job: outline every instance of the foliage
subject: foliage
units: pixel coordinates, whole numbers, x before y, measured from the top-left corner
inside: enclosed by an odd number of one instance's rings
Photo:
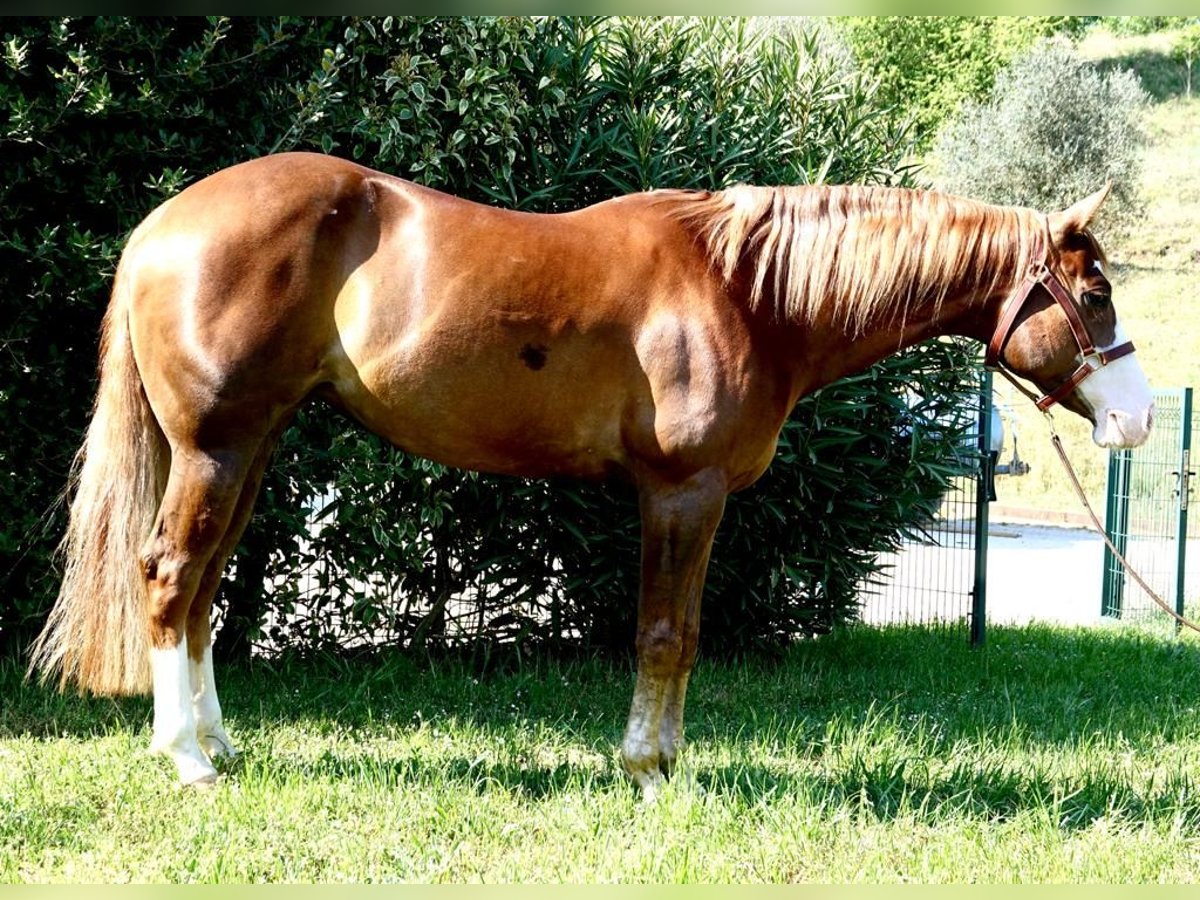
[[[1087,23],[1084,17],[1060,16],[870,16],[844,18],[843,29],[858,61],[865,71],[879,79],[879,99],[913,119],[921,145],[926,146],[946,117],[953,114],[965,101],[986,98],[999,71],[1020,51],[1029,47],[1039,38],[1055,34],[1079,34]]]
[[[1194,62],[1200,55],[1200,22],[1193,22],[1180,31],[1173,41],[1171,47],[1172,57],[1184,64],[1187,72],[1186,87],[1186,96],[1190,98],[1192,82],[1191,75]]]
[[[541,211],[565,210],[619,193],[657,186],[718,187],[735,182],[904,181],[907,135],[891,123],[862,79],[821,55],[816,37],[790,29],[758,30],[743,20],[563,18],[366,18],[304,20],[288,18],[12,20],[5,22],[8,65],[0,73],[0,102],[14,112],[0,142],[0,275],[8,297],[0,339],[7,352],[0,404],[3,500],[13,513],[1,539],[9,607],[0,613],[0,641],[14,648],[38,625],[54,589],[48,557],[63,514],[53,503],[81,433],[92,388],[96,330],[122,237],[154,203],[214,169],[251,156],[296,147],[337,153],[472,199]],[[626,648],[632,635],[638,544],[634,501],[620,485],[549,484],[460,473],[401,454],[322,409],[311,409],[285,435],[252,523],[221,590],[219,651],[379,642],[418,646],[521,640]],[[735,651],[825,629],[854,614],[855,585],[873,571],[873,552],[890,545],[905,522],[926,512],[950,477],[936,445],[894,447],[902,385],[945,405],[943,370],[965,358],[956,345],[938,345],[884,364],[802,403],[784,434],[782,458],[757,488],[732,501],[719,540],[705,619],[708,645]]]
[[[1181,16],[1113,16],[1103,18],[1103,22],[1110,30],[1119,35],[1144,35],[1179,27],[1187,22],[1189,17]]]
[[[1143,139],[1139,118],[1147,99],[1135,76],[1122,70],[1102,74],[1063,41],[1049,41],[1020,56],[998,78],[993,94],[983,103],[970,103],[940,131],[934,148],[938,185],[946,190],[1000,203],[1019,204],[1043,210],[1061,209],[1111,181],[1114,189],[1102,211],[1102,221],[1115,225],[1128,224],[1139,212],[1138,180]]]

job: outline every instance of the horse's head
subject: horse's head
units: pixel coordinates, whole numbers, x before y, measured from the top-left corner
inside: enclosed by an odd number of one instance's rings
[[[1134,447],[1146,441],[1155,411],[1151,390],[1113,307],[1104,254],[1087,228],[1108,193],[1108,186],[1067,209],[1048,216],[1050,243],[1044,266],[1039,266],[1010,299],[988,352],[990,364],[1001,363],[1034,383],[1046,394],[1037,404],[1043,409],[1057,402],[1094,423],[1093,440],[1102,447]]]

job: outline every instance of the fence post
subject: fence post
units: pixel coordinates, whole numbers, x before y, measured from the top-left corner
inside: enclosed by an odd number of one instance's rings
[[[986,605],[987,559],[989,520],[989,488],[992,482],[994,461],[990,449],[990,431],[992,407],[992,372],[984,368],[981,379],[978,412],[977,443],[979,462],[976,473],[974,540],[974,582],[972,592],[972,608],[970,624],[970,645],[977,648],[984,644],[986,636]]]
[[[1127,555],[1130,498],[1131,450],[1110,450],[1106,492],[1106,532],[1122,556]],[[1120,618],[1122,613],[1125,578],[1124,569],[1106,543],[1104,554],[1101,616]]]
[[[1190,465],[1192,404],[1192,387],[1185,387],[1182,393],[1180,454],[1180,467],[1178,477],[1179,500],[1177,510],[1176,528],[1175,589],[1175,608],[1178,615],[1184,615],[1186,572],[1186,551],[1188,531],[1188,514],[1191,470]],[[1181,631],[1181,625],[1177,620],[1175,626],[1176,632]]]

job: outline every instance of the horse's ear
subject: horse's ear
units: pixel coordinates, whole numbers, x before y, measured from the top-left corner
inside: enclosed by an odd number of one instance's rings
[[[1050,214],[1049,221],[1052,235],[1056,243],[1060,243],[1070,234],[1084,231],[1095,217],[1099,209],[1111,190],[1112,182],[1110,181],[1099,190],[1062,211]]]

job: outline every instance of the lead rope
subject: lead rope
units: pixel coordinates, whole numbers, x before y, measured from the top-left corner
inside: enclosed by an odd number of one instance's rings
[[[1044,413],[1051,431],[1051,441],[1079,499],[1090,517],[1093,527],[1102,538],[1109,549],[1128,574],[1150,597],[1159,607],[1181,625],[1200,633],[1200,627],[1171,608],[1142,578],[1120,552],[1109,537],[1106,530],[1101,524],[1064,449],[1061,439],[1054,428],[1052,416],[1046,410]]]
[[[1042,410],[1051,434],[1051,440],[1059,459],[1069,478],[1078,498],[1089,516],[1093,527],[1129,576],[1141,587],[1160,608],[1181,625],[1200,633],[1200,626],[1180,615],[1165,602],[1144,580],[1116,547],[1096,514],[1066,453],[1061,440],[1054,426],[1053,417],[1047,408]],[[994,369],[999,372],[1025,396],[1036,402],[1038,398],[1022,384],[1002,366],[998,365]]]

